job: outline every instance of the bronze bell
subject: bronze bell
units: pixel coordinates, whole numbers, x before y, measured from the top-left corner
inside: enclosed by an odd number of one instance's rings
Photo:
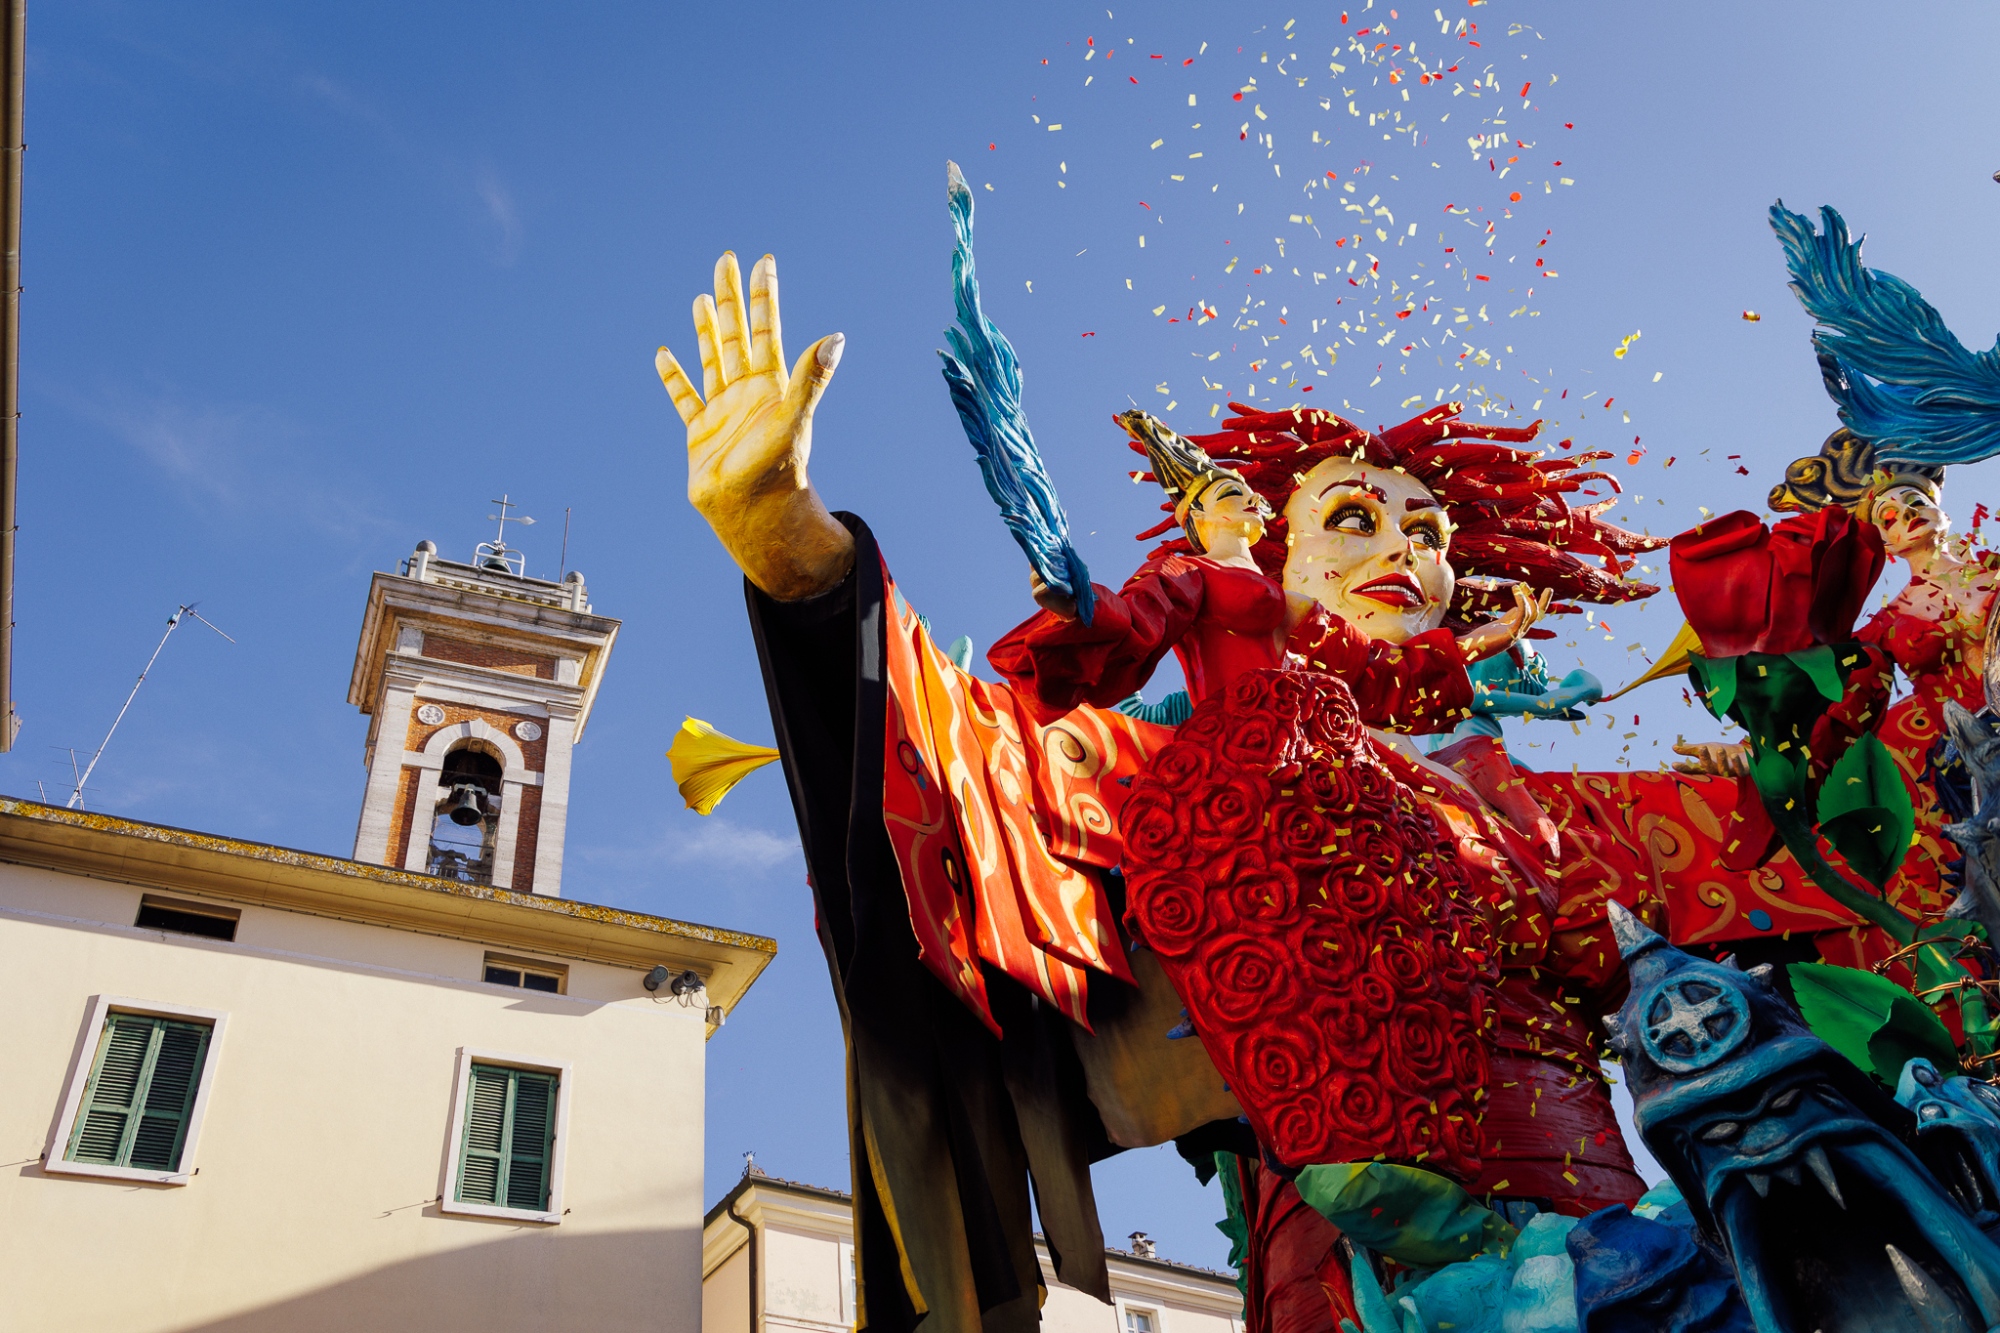
[[[450,798],[451,804],[448,814],[451,821],[459,826],[469,826],[479,824],[485,816],[483,788],[470,784],[464,784],[454,788]]]

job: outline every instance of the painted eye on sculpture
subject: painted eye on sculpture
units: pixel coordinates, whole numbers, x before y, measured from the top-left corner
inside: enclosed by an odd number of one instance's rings
[[[1359,504],[1345,504],[1334,509],[1328,517],[1325,524],[1326,530],[1344,532],[1360,535],[1373,535],[1377,529],[1374,515],[1367,507]]]
[[[1770,1105],[1772,1110],[1780,1112],[1787,1112],[1795,1106],[1803,1095],[1803,1090],[1795,1087],[1786,1091],[1773,1099]]]
[[[1730,1141],[1739,1135],[1743,1127],[1738,1121],[1720,1121],[1702,1131],[1700,1135],[1701,1140],[1708,1143],[1720,1143]]]
[[[1443,530],[1435,521],[1421,519],[1413,521],[1405,527],[1404,531],[1415,543],[1432,550],[1441,550],[1445,548],[1447,539]]]

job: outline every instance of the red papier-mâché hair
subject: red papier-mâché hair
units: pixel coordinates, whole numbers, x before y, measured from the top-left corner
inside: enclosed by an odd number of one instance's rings
[[[1221,432],[1188,437],[1216,460],[1236,470],[1277,511],[1252,554],[1266,574],[1279,577],[1288,551],[1285,507],[1304,476],[1324,460],[1339,457],[1405,473],[1429,489],[1442,505],[1453,528],[1448,557],[1460,581],[1446,624],[1461,627],[1512,609],[1513,595],[1505,586],[1464,582],[1466,577],[1517,581],[1555,592],[1557,613],[1580,610],[1573,602],[1621,603],[1653,596],[1658,586],[1626,579],[1636,554],[1665,546],[1665,539],[1632,533],[1602,519],[1616,499],[1573,507],[1565,497],[1594,481],[1620,492],[1616,478],[1589,465],[1612,456],[1603,451],[1553,457],[1511,446],[1533,442],[1541,423],[1515,428],[1461,420],[1462,404],[1446,402],[1377,435],[1329,411],[1299,408],[1264,413],[1233,401]],[[1175,526],[1171,517],[1138,537],[1157,537]],[[1159,551],[1193,551],[1184,539],[1165,543]],[[1554,637],[1538,629],[1532,637]]]

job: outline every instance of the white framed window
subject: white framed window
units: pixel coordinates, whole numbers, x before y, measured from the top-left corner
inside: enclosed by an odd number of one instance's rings
[[[566,993],[567,965],[541,960],[489,952],[485,956],[482,978],[485,983],[557,994]]]
[[[855,1246],[849,1241],[840,1241],[838,1247],[838,1263],[842,1281],[842,1303],[840,1316],[851,1328],[858,1321],[858,1305],[857,1292],[858,1280]]]
[[[44,1156],[44,1169],[53,1174],[85,1175],[167,1185],[186,1185],[196,1172],[196,1154],[227,1019],[226,1013],[103,994],[91,998],[83,1041],[66,1082],[62,1107]]]
[[[1161,1333],[1159,1317],[1156,1310],[1125,1304],[1122,1311],[1123,1333]]]
[[[563,1172],[571,1094],[570,1065],[464,1046],[458,1050],[441,1206],[443,1212],[554,1224],[561,1222]]]

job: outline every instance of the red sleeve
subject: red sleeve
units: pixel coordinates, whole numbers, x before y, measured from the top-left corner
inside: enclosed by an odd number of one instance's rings
[[[1854,638],[1864,643],[1873,644],[1880,644],[1889,634],[1899,613],[1893,608],[1886,607],[1879,611],[1854,632]]]
[[[987,654],[989,663],[1031,703],[1044,722],[1086,704],[1108,708],[1142,688],[1161,660],[1187,633],[1201,610],[1204,580],[1198,564],[1171,556],[1141,568],[1117,594],[1095,584],[1096,607],[1089,625],[1042,611],[1001,638]]]
[[[1291,634],[1287,650],[1302,657],[1309,668],[1339,676],[1352,690],[1364,724],[1383,729],[1419,735],[1449,731],[1467,716],[1474,690],[1454,634],[1442,627],[1420,634],[1401,644],[1369,638],[1350,623],[1318,607]]]

